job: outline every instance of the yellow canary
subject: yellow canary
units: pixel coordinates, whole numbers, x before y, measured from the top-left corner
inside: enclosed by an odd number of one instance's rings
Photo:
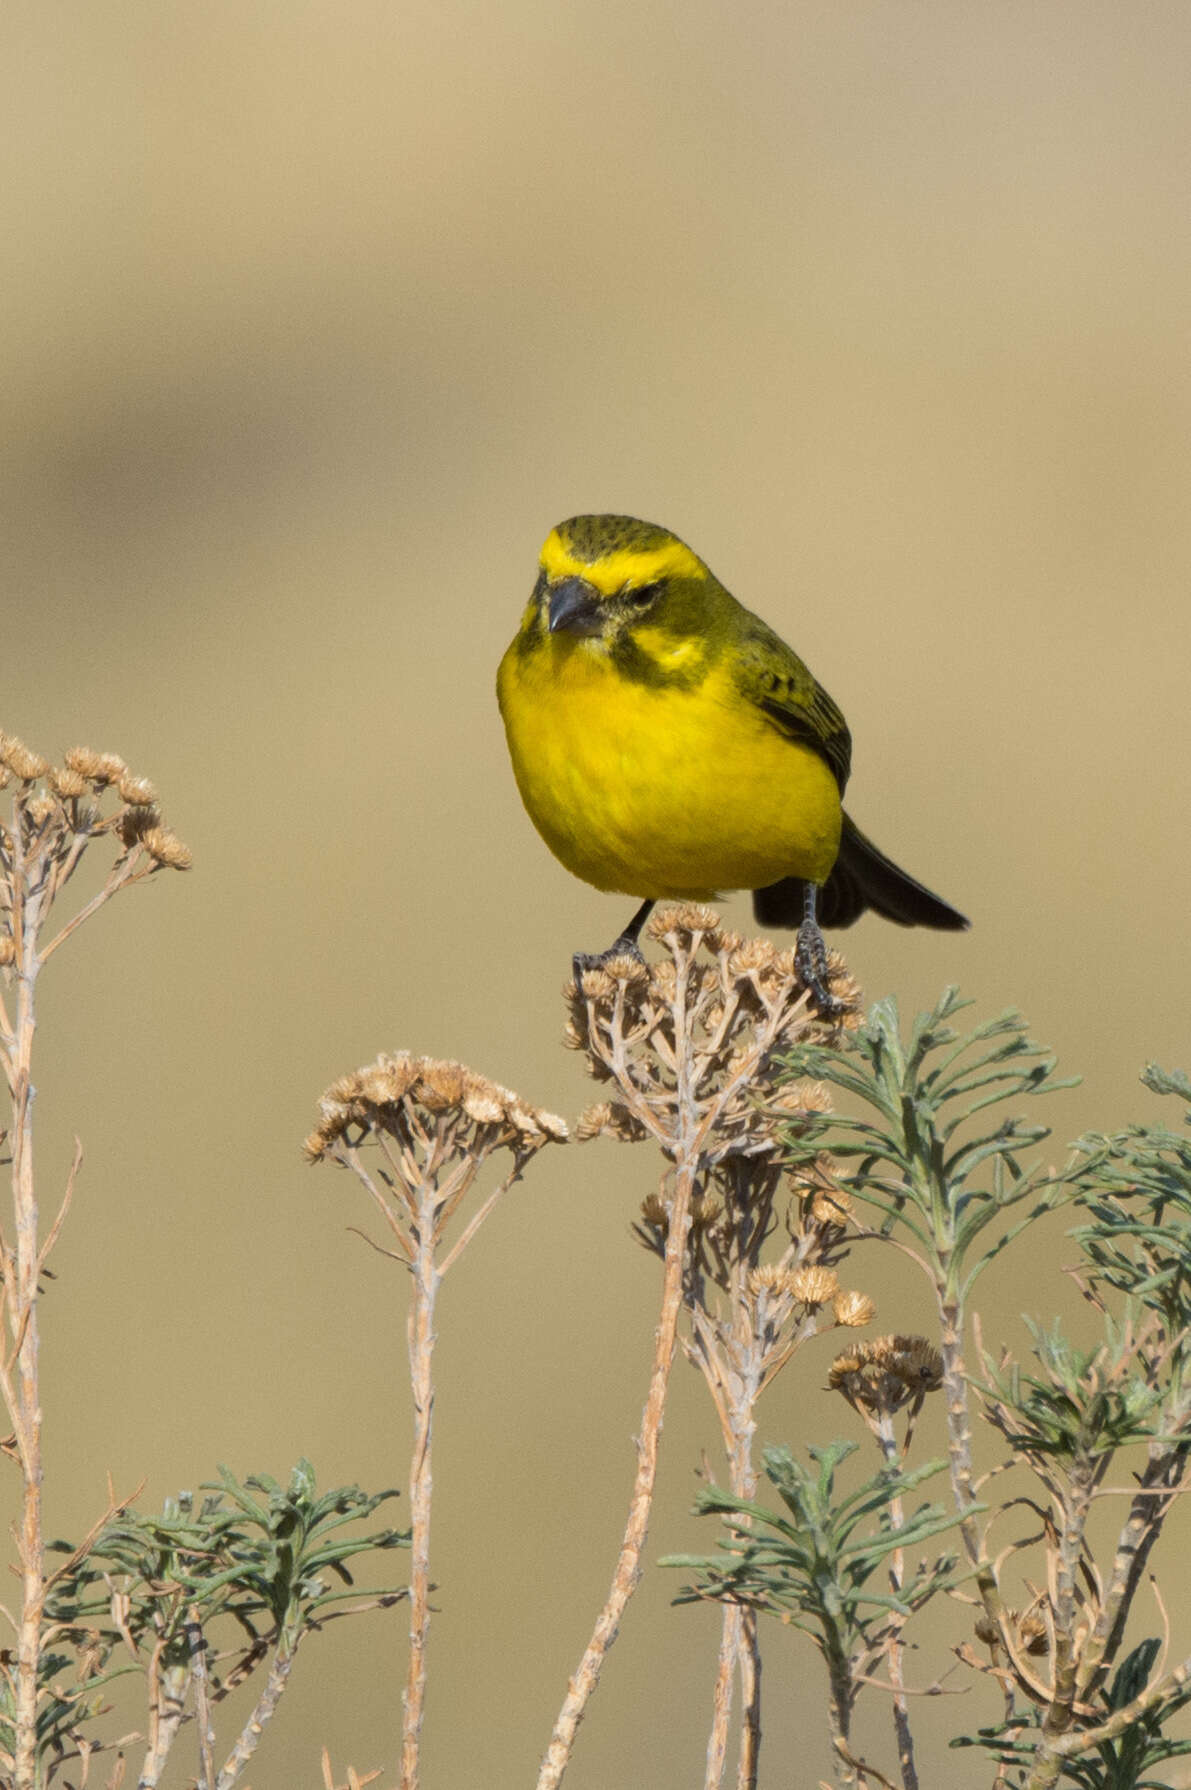
[[[498,696],[516,780],[526,809],[547,845],[568,869],[597,888],[643,897],[641,906],[609,952],[636,951],[638,933],[654,901],[666,897],[706,900],[723,890],[751,888],[757,920],[765,926],[799,926],[799,955],[817,992],[822,995],[825,954],[817,923],[846,927],[868,908],[900,924],[962,930],[965,918],[885,858],[841,810],[852,741],[841,712],[798,657],[767,625],[736,601],[690,548],[664,528],[625,516],[592,514],[561,523],[546,539],[531,599],[498,671]]]

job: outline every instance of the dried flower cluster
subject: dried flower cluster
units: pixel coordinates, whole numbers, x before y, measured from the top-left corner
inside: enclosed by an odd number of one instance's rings
[[[0,789],[14,786],[10,824],[0,824],[0,968],[16,965],[34,933],[39,934],[47,913],[93,841],[109,836],[118,843],[119,852],[102,891],[49,942],[37,945],[38,962],[44,962],[72,931],[116,890],[162,869],[187,870],[193,862],[189,850],[163,822],[154,787],[147,779],[134,775],[119,756],[78,747],[67,752],[62,766],[55,766],[14,736],[0,730]]]
[[[942,1383],[942,1359],[938,1350],[923,1336],[895,1334],[856,1343],[836,1357],[828,1373],[828,1387],[839,1391],[856,1410],[893,1413],[912,1401],[920,1405],[926,1393],[938,1390]]]
[[[432,1131],[438,1135],[440,1153],[486,1154],[505,1146],[520,1154],[531,1154],[548,1141],[565,1141],[568,1134],[564,1120],[527,1104],[519,1096],[461,1064],[402,1052],[380,1055],[375,1062],[337,1079],[320,1099],[320,1122],[305,1142],[308,1159],[318,1161],[340,1140],[361,1140],[366,1134],[385,1135],[405,1145],[428,1139]]]
[[[684,1157],[694,1175],[685,1213],[691,1231],[682,1284],[690,1336],[683,1345],[704,1374],[718,1411],[730,1459],[739,1459],[742,1430],[751,1434],[754,1401],[805,1338],[820,1328],[822,1309],[830,1305],[834,1324],[851,1327],[870,1323],[876,1309],[866,1295],[841,1289],[836,1267],[844,1253],[849,1197],[836,1187],[828,1159],[803,1167],[794,1181],[784,1167],[785,1141],[801,1121],[830,1109],[830,1096],[822,1082],[788,1080],[779,1056],[795,1042],[825,1041],[857,1021],[860,997],[836,958],[832,960],[832,991],[843,1012],[835,1027],[809,1006],[792,951],[726,931],[710,908],[682,904],[655,911],[648,933],[667,947],[667,955],[652,965],[627,957],[585,974],[566,991],[570,1009],[567,1042],[585,1050],[593,1077],[615,1083],[617,1095],[587,1109],[576,1130],[581,1140],[603,1135],[630,1142],[653,1138],[672,1162]],[[674,1214],[672,1174],[643,1203],[635,1234],[643,1245],[664,1259]],[[761,1254],[778,1235],[777,1255],[764,1262]]]
[[[781,1086],[775,1053],[798,1039],[830,1037],[838,1025],[850,1030],[860,1022],[860,996],[835,953],[830,958],[831,993],[842,1009],[834,1023],[821,1018],[808,1003],[792,950],[780,951],[761,937],[745,939],[721,927],[713,909],[684,903],[659,907],[647,922],[647,936],[666,946],[668,955],[652,965],[628,955],[586,972],[565,991],[570,1008],[565,1042],[585,1052],[593,1078],[617,1083],[619,1098],[598,1103],[583,1115],[576,1133],[581,1139],[606,1134],[628,1141],[651,1138],[673,1157],[682,1123],[692,1118],[702,1127],[701,1150],[709,1165],[733,1154],[779,1154],[781,1128],[804,1111],[822,1111],[828,1099],[820,1085]]]

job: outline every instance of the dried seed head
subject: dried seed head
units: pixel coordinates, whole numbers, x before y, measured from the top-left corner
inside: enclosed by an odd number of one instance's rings
[[[924,1336],[899,1334],[883,1340],[889,1345],[886,1361],[889,1371],[895,1374],[910,1388],[916,1391],[936,1391],[942,1384],[942,1357]]]
[[[843,1327],[862,1327],[872,1322],[876,1314],[876,1305],[872,1299],[858,1291],[841,1291],[834,1296],[832,1304],[835,1323]]]
[[[161,827],[162,821],[160,810],[154,805],[147,806],[130,806],[120,813],[118,828],[119,836],[126,849],[130,849],[150,831]]]
[[[729,954],[738,949],[742,942],[742,936],[737,932],[717,926],[708,935],[707,942],[710,948],[717,953]]]
[[[694,903],[679,902],[665,904],[655,909],[648,920],[646,928],[647,936],[657,942],[663,942],[670,933],[687,942],[716,931],[719,925],[719,916],[711,907]]]
[[[118,793],[123,801],[132,805],[143,806],[155,804],[157,800],[157,793],[150,779],[134,776],[126,772],[118,780]]]
[[[1024,1651],[1031,1656],[1044,1656],[1050,1652],[1050,1642],[1047,1624],[1043,1615],[1036,1610],[1026,1612],[1020,1615],[1011,1611],[1009,1616],[1015,1625],[1020,1643]]]
[[[192,853],[171,830],[159,825],[149,827],[140,838],[140,844],[159,865],[178,870],[188,870],[192,865]]]
[[[455,1156],[473,1154],[483,1158],[496,1148],[507,1147],[520,1151],[535,1150],[549,1141],[565,1141],[568,1130],[562,1118],[528,1105],[512,1092],[461,1065],[402,1052],[382,1055],[375,1062],[336,1080],[320,1100],[321,1121],[304,1145],[308,1156],[316,1161],[348,1131],[399,1131],[410,1115],[402,1109],[412,1107],[433,1119],[455,1114],[472,1128],[458,1137]]]
[[[576,1141],[583,1142],[603,1134],[610,1127],[612,1120],[612,1108],[610,1102],[601,1102],[588,1107],[580,1116],[575,1128]]]
[[[25,812],[32,826],[37,829],[58,812],[58,803],[53,795],[43,794],[29,800],[25,808]]]
[[[835,1297],[839,1290],[838,1274],[832,1269],[820,1266],[804,1266],[793,1270],[790,1276],[790,1289],[795,1299],[812,1309],[822,1306]]]
[[[693,1230],[706,1230],[716,1223],[723,1211],[723,1204],[715,1195],[704,1193],[693,1196],[690,1205],[691,1222]]]
[[[786,1084],[778,1090],[771,1103],[774,1110],[782,1117],[793,1117],[828,1112],[832,1107],[832,1098],[829,1090],[823,1082],[803,1080]]]
[[[64,756],[64,762],[67,768],[89,782],[96,777],[104,760],[103,755],[88,747],[75,747],[67,751]]]
[[[49,769],[49,761],[41,755],[31,750],[16,736],[0,734],[0,760],[20,782],[30,783],[45,775]]]
[[[974,1632],[977,1639],[983,1644],[990,1647],[996,1647],[1000,1645],[1000,1636],[997,1624],[985,1614],[981,1613],[977,1618],[974,1625]]]
[[[110,753],[96,755],[97,761],[94,769],[91,773],[91,780],[96,787],[102,787],[111,784],[119,784],[121,780],[128,772],[128,767],[118,755]]]
[[[74,799],[83,795],[87,788],[86,781],[72,769],[52,767],[49,772],[49,781],[56,794],[63,799]]]
[[[841,1228],[846,1225],[852,1206],[851,1196],[841,1189],[817,1190],[811,1204],[811,1215],[816,1222]]]
[[[650,974],[649,967],[639,955],[625,953],[606,960],[603,966],[604,971],[614,984],[621,983],[632,986],[642,986],[648,983]]]
[[[660,1230],[664,1232],[668,1230],[669,1220],[669,1209],[666,1202],[659,1193],[653,1192],[646,1197],[640,1208],[643,1222],[650,1228]]]
[[[727,970],[730,977],[738,981],[762,972],[776,969],[778,953],[770,942],[760,937],[747,938],[728,955]]]
[[[834,1359],[828,1373],[828,1389],[839,1390],[855,1376],[861,1374],[868,1358],[862,1344],[843,1352]]]
[[[599,1102],[588,1108],[579,1119],[575,1134],[578,1141],[587,1141],[599,1135],[608,1135],[620,1141],[631,1142],[642,1141],[649,1135],[646,1128],[622,1102]]]
[[[16,959],[15,945],[12,937],[6,934],[0,934],[0,967],[7,967],[13,964]]]
[[[762,1264],[751,1270],[748,1275],[746,1285],[748,1292],[755,1297],[759,1294],[779,1294],[790,1290],[791,1275],[778,1264]]]
[[[462,1064],[454,1061],[426,1061],[420,1065],[420,1083],[417,1096],[428,1111],[441,1111],[451,1106],[466,1105],[470,1092],[467,1073]],[[499,1117],[499,1100],[485,1102],[485,1090],[477,1090],[473,1098],[483,1110],[469,1114],[481,1122],[492,1122],[491,1113]]]

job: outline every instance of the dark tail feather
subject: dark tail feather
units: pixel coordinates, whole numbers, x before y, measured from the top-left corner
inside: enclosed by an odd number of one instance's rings
[[[964,930],[969,920],[887,859],[845,815],[838,858],[818,898],[818,921],[827,929],[848,927],[868,908],[899,925],[928,927],[945,930]],[[754,913],[759,924],[766,927],[798,928],[803,918],[803,880],[789,876],[753,894]]]

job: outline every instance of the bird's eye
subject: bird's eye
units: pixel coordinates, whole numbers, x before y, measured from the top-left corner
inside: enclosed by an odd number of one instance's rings
[[[654,582],[629,589],[625,594],[628,601],[635,607],[644,608],[651,604],[660,592],[662,587],[660,582]]]

